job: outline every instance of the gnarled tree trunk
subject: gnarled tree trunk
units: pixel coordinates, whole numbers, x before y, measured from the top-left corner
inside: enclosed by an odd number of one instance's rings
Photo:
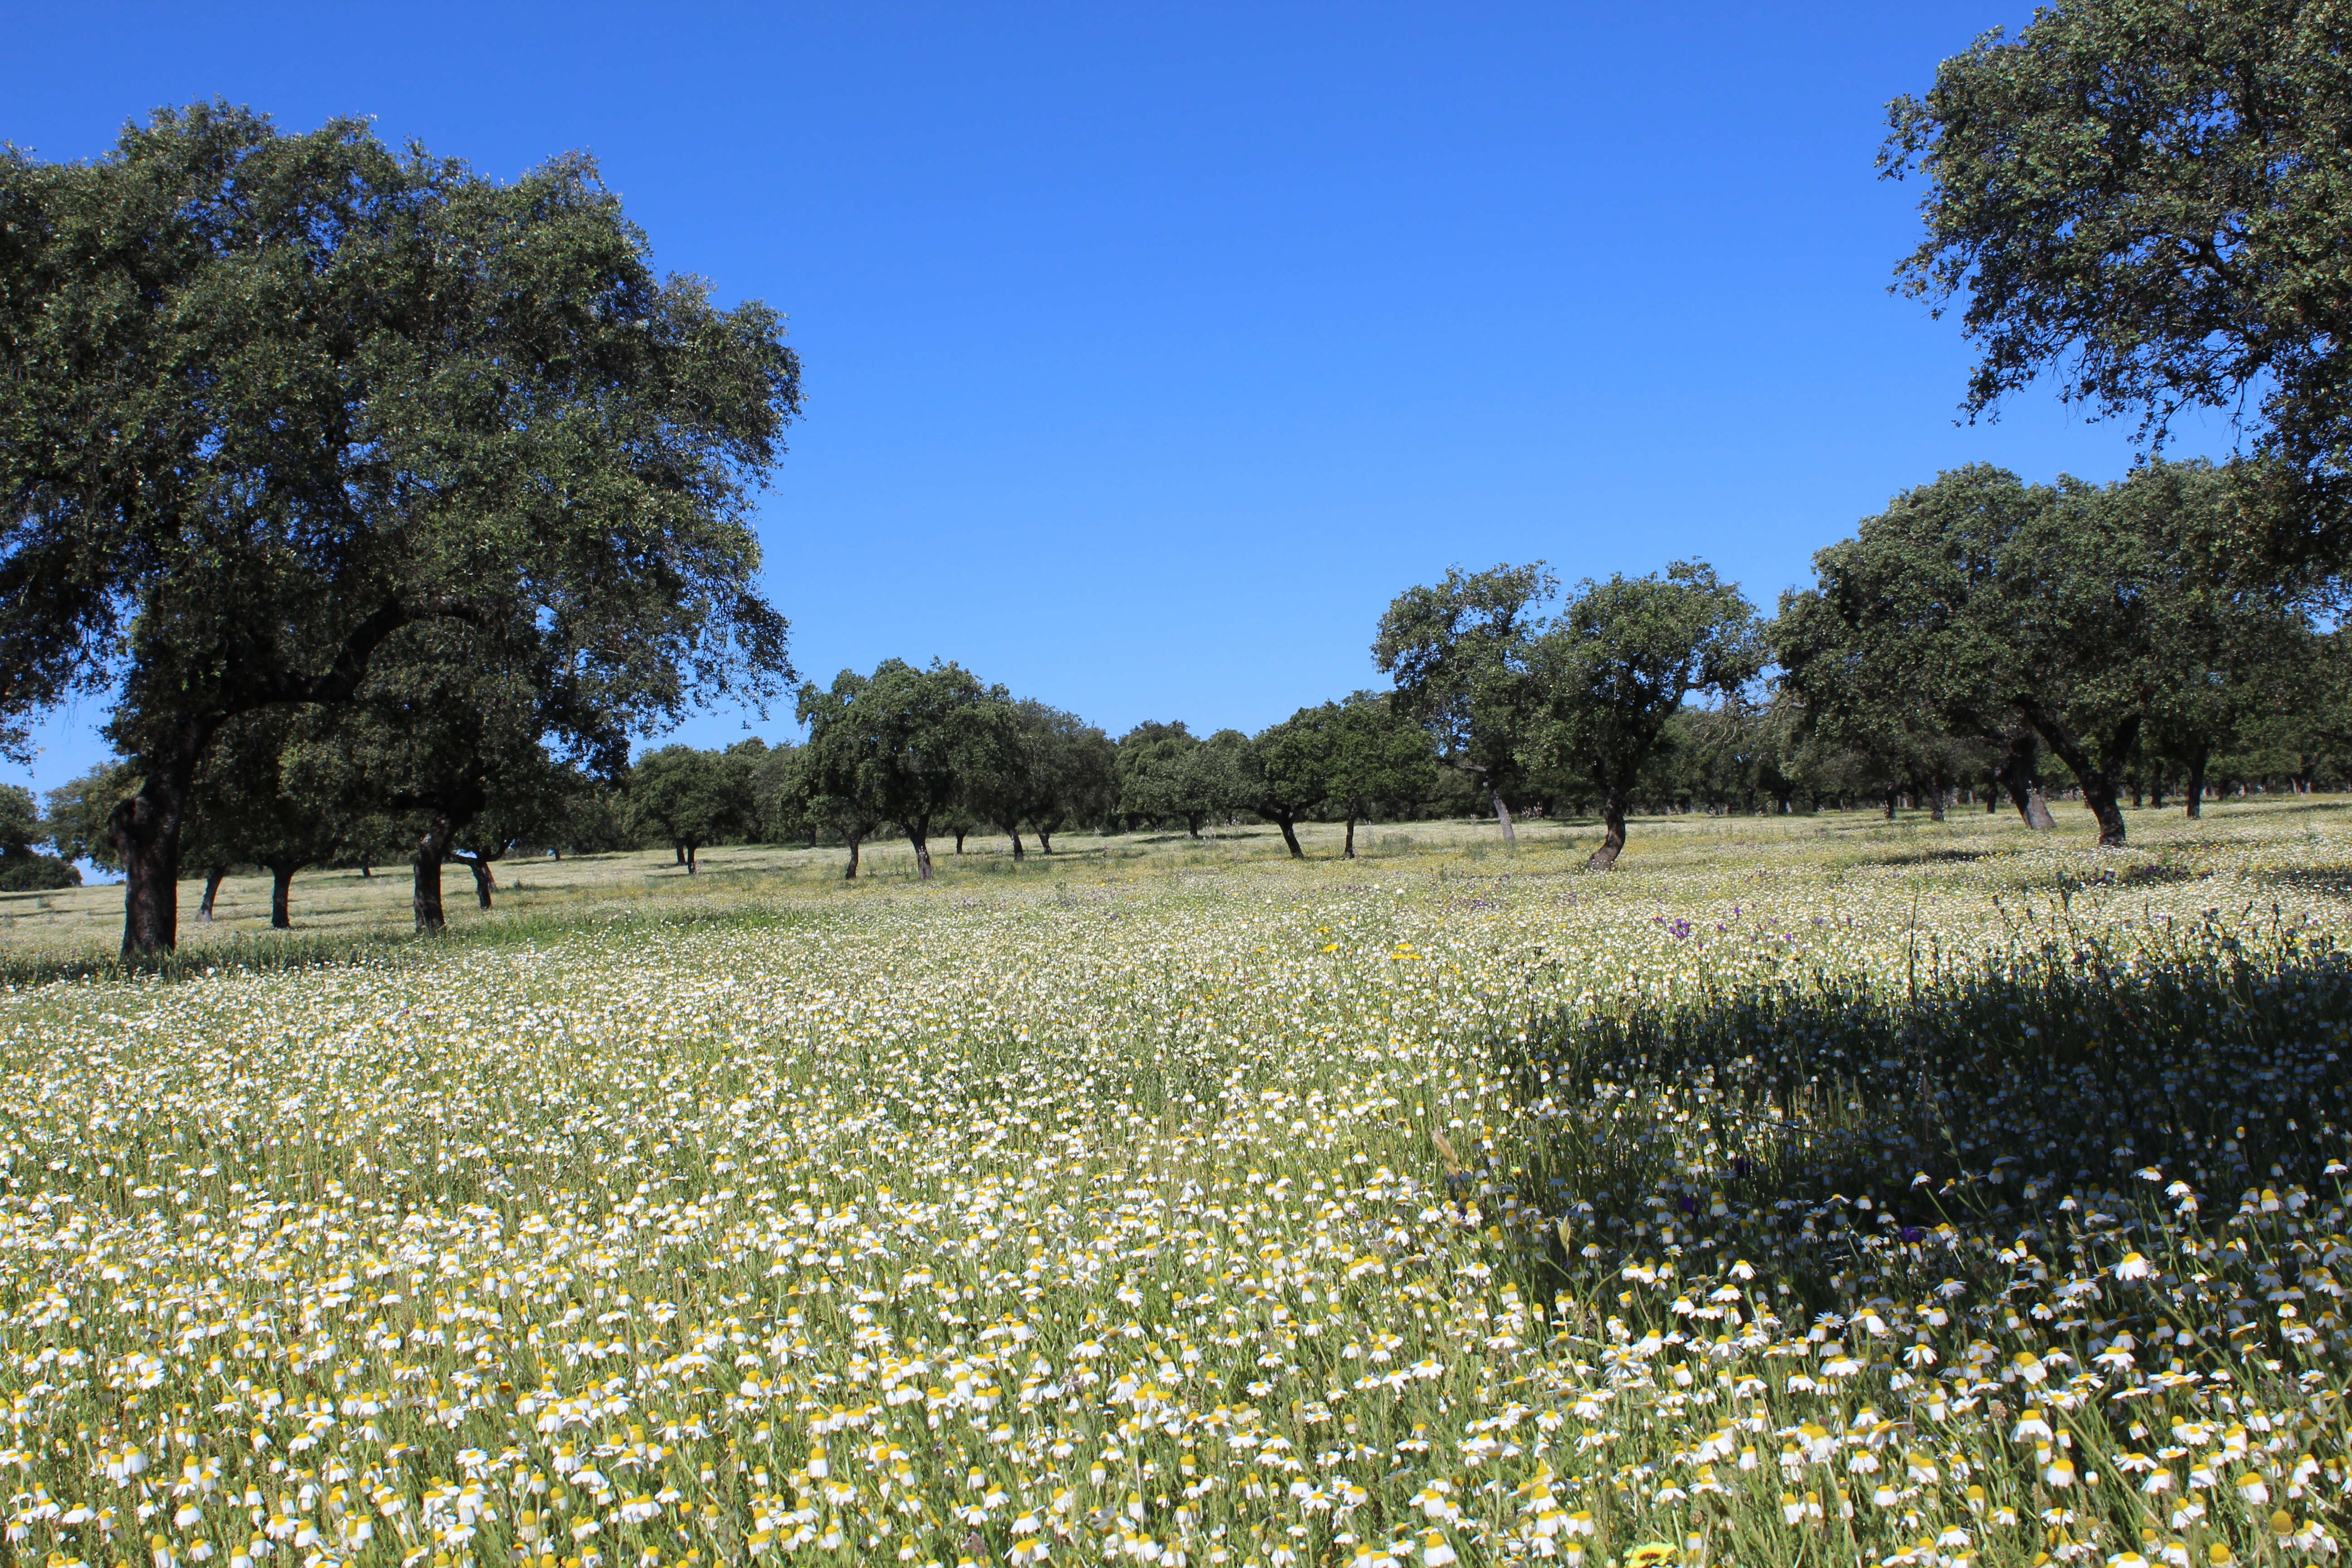
[[[415,929],[419,933],[437,933],[446,927],[442,893],[442,870],[454,833],[454,826],[446,815],[436,815],[419,836],[413,858],[413,908]]]
[[[454,854],[450,857],[467,867],[473,876],[479,909],[488,910],[493,907],[492,895],[497,886],[493,870],[487,858],[478,855]]]
[[[1345,817],[1345,836],[1342,858],[1351,859],[1356,858],[1355,842],[1356,817],[1352,813]]]
[[[2099,825],[2101,847],[2120,847],[2126,843],[2126,825],[2119,803],[2119,794],[2112,767],[2096,766],[2077,736],[2051,713],[2032,704],[2020,704],[2036,731],[2075,774],[2085,802]],[[2128,755],[2137,738],[2141,721],[2136,715],[2120,721],[2105,753],[2111,764]]]
[[[205,889],[196,919],[200,921],[208,923],[214,921],[215,903],[218,890],[229,869],[226,866],[215,865],[207,868]]]
[[[2036,736],[2030,730],[2008,736],[2006,752],[1995,773],[1995,780],[2007,791],[2027,828],[2042,832],[2054,828],[2054,819],[2051,816],[2035,772],[2039,745]]]
[[[856,880],[859,874],[863,835],[850,834],[845,836],[849,854],[844,874],[844,880]]]
[[[1505,845],[1516,847],[1516,830],[1512,814],[1498,791],[1490,789],[1490,794]]]
[[[1295,859],[1305,859],[1303,850],[1295,832],[1295,818],[1289,815],[1281,815],[1274,818],[1281,833],[1290,857]]]
[[[1601,804],[1604,832],[1603,840],[1589,858],[1586,867],[1587,871],[1603,871],[1611,868],[1619,858],[1626,840],[1627,789],[1612,785],[1604,793]]]
[[[908,829],[908,837],[914,854],[919,881],[927,882],[933,878],[933,866],[929,847],[927,830]]]

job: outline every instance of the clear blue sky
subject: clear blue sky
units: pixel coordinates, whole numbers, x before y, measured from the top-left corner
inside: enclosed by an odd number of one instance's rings
[[[807,408],[761,511],[769,584],[805,675],[939,655],[1118,731],[1147,717],[1252,729],[1377,679],[1365,649],[1387,600],[1447,567],[1544,557],[1570,579],[1704,556],[1765,605],[1888,495],[1967,460],[2111,479],[2131,461],[2128,427],[2088,425],[2044,396],[2021,399],[1994,426],[1955,426],[1968,354],[1955,327],[1885,289],[1914,234],[1916,191],[1873,177],[1884,105],[1987,27],[2025,19],[2021,4],[1573,5],[73,5],[0,2],[0,137],[54,159],[100,155],[128,116],[215,94],[265,110],[291,130],[349,112],[504,177],[568,148],[592,151],[667,267],[784,310],[804,363]],[[50,722],[30,782],[49,788],[100,756],[90,706]],[[685,737],[715,744],[744,732],[735,712],[696,721]],[[2227,434],[2204,428],[2178,449],[2218,449]]]

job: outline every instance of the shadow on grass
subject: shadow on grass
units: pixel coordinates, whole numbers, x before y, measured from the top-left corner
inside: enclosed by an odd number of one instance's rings
[[[1540,1272],[1607,1272],[1632,1259],[1680,1255],[1686,1276],[1717,1270],[1743,1257],[1815,1302],[1931,1290],[1965,1245],[2001,1246],[2000,1237],[2150,1234],[2172,1224],[2168,1184],[2182,1180],[2224,1214],[2244,1188],[2309,1186],[2342,1172],[2352,1122],[2352,1071],[2340,1030],[2352,1020],[2352,958],[2315,928],[2281,923],[2257,940],[2210,922],[2174,933],[2158,952],[2123,953],[2082,932],[1891,988],[1827,977],[1592,1017],[1533,1019],[1507,1052],[1526,1126],[1544,1129],[1509,1154],[1515,1189],[1546,1213],[1582,1215],[1567,1237],[1550,1237]]]
[[[1855,865],[1901,866],[1948,863],[1969,863],[1997,858],[2006,852],[1996,849],[1967,850],[1944,848],[1860,857],[1848,863]]]

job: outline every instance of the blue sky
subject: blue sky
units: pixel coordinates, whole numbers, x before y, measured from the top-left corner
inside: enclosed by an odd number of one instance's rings
[[[215,94],[265,110],[292,130],[345,112],[506,177],[568,148],[590,150],[654,243],[656,263],[784,310],[805,365],[807,412],[761,507],[768,580],[804,675],[943,656],[1118,731],[1147,717],[1252,729],[1377,679],[1365,649],[1387,600],[1447,567],[1546,558],[1569,579],[1706,557],[1767,607],[1824,546],[1898,490],[1967,460],[2105,479],[2129,465],[2131,433],[2028,395],[1991,425],[1955,425],[1969,355],[1955,326],[1885,289],[1915,235],[1916,191],[1873,177],[1884,105],[1987,27],[2026,18],[2019,4],[1579,5],[61,5],[0,3],[0,137],[54,159],[100,155],[128,116]],[[0,775],[49,788],[100,757],[89,704],[47,723],[34,767]],[[688,725],[698,744],[789,729],[730,711]],[[2186,430],[2179,451],[2222,450],[2225,429]]]

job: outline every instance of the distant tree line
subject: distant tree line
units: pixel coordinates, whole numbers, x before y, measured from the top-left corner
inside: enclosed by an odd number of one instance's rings
[[[2049,829],[2052,791],[2079,795],[2106,846],[2126,841],[2125,806],[2177,800],[2192,817],[2214,794],[2251,787],[2304,792],[2352,780],[2352,649],[2325,581],[2283,572],[2249,547],[2247,476],[2226,467],[2155,460],[2106,487],[2065,479],[2038,487],[1990,466],[1957,469],[1902,496],[1815,558],[1815,585],[1786,594],[1768,622],[1703,564],[1678,563],[1658,576],[1583,584],[1548,616],[1558,584],[1540,565],[1461,574],[1399,596],[1383,620],[1374,656],[1397,679],[1397,700],[1431,730],[1446,765],[1475,779],[1508,838],[1514,813],[1597,814],[1605,826],[1594,869],[1615,859],[1628,810],[1776,811],[1915,802],[1940,819],[1958,800],[2012,805],[2030,828]]]
[[[1491,813],[1507,842],[1526,816],[1599,818],[1591,869],[1615,863],[1634,815],[1780,812],[1912,803],[1939,818],[1958,804],[2011,805],[2030,828],[2049,828],[2053,791],[2079,795],[2106,845],[2125,840],[2124,805],[2175,800],[2192,816],[2214,793],[2248,787],[2307,791],[2352,777],[2352,656],[2322,594],[2295,592],[2274,572],[2243,569],[2238,476],[2206,464],[2158,461],[2111,485],[2030,485],[1998,468],[1963,468],[1904,495],[1816,558],[1816,584],[1786,595],[1769,621],[1704,563],[1676,563],[1656,574],[1561,585],[1542,563],[1462,573],[1399,595],[1380,622],[1371,654],[1393,687],[1305,708],[1255,734],[1147,721],[1116,740],[1076,715],[986,683],[957,663],[894,660],[796,689],[799,742],[651,749],[630,763],[619,728],[563,712],[565,682],[509,660],[467,658],[482,646],[463,629],[423,628],[386,647],[351,700],[270,707],[224,720],[187,794],[180,855],[205,880],[200,921],[231,868],[250,865],[272,875],[272,923],[289,924],[292,881],[308,866],[407,864],[419,930],[442,924],[442,868],[464,866],[485,909],[509,857],[668,847],[689,876],[712,846],[753,843],[840,847],[846,879],[877,838],[904,839],[924,880],[940,842],[1003,835],[1018,860],[1068,830],[1163,829],[1198,836],[1215,823],[1267,823],[1301,858],[1300,822],[1339,822],[1347,858],[1364,822]],[[0,887],[62,885],[79,858],[121,868],[120,811],[144,785],[141,759],[127,756],[50,793],[43,814],[23,791],[0,791]]]

